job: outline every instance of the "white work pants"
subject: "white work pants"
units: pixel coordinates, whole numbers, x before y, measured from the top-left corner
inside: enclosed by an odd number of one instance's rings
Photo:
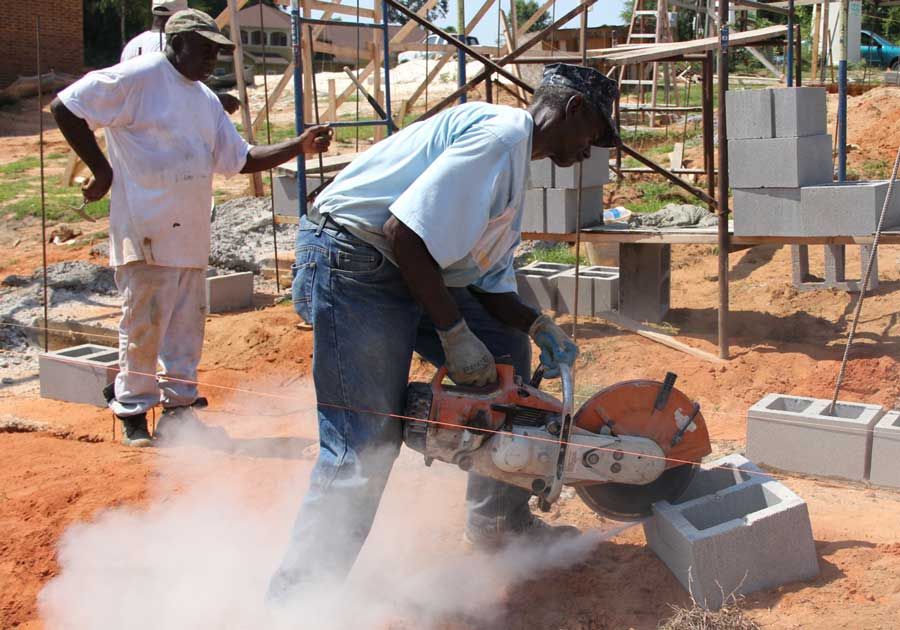
[[[165,267],[136,262],[115,268],[115,282],[123,299],[122,316],[119,326],[119,373],[115,381],[115,399],[110,406],[115,415],[126,416],[144,413],[161,401],[166,408],[193,404],[197,397],[196,375],[201,355],[206,315],[206,269]],[[163,370],[157,375],[157,360]]]

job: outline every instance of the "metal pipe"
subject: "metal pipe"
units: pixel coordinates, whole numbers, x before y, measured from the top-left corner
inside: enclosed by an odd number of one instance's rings
[[[267,70],[266,51],[263,3],[259,2],[259,7],[260,29],[263,33],[262,40],[262,58],[264,97],[264,102],[266,126],[267,144],[271,144],[271,133],[269,103],[269,95],[267,77]],[[280,274],[280,268],[278,254],[277,231],[277,224],[274,195],[274,178],[273,169],[269,169],[270,183],[270,199],[272,219],[273,248],[274,252],[275,283],[277,292],[281,293]]]
[[[374,29],[379,29],[383,28],[383,24],[380,22],[367,23],[357,22],[348,22],[340,20],[302,17],[301,19],[303,24],[308,25],[335,26],[342,27],[346,27],[350,26]]]
[[[467,43],[465,25],[465,4],[464,0],[457,0],[457,37],[462,43]],[[461,50],[457,50],[458,81],[457,82],[459,88],[466,84],[466,64],[465,53]],[[463,92],[459,98],[460,105],[467,102],[467,92]]]
[[[291,0],[291,40],[294,65],[294,79],[295,133],[301,135],[305,129],[303,99],[302,64],[302,56],[300,38],[300,17],[298,0]],[[298,217],[304,217],[307,212],[306,203],[307,195],[305,158],[301,153],[297,157]]]
[[[42,82],[41,43],[41,28],[40,18],[39,14],[36,18],[36,50],[39,134],[40,178],[41,202],[42,259],[43,265],[42,278],[44,334],[44,348],[45,352],[49,351],[48,287],[48,273],[47,250],[45,188],[44,153],[43,97]]]
[[[706,58],[702,65],[702,88],[703,116],[702,127],[704,154],[704,166],[707,182],[707,193],[711,198],[715,198],[715,170],[714,161],[715,155],[714,140],[713,103],[713,81],[712,74],[714,62],[714,54],[711,50],[706,53]],[[716,208],[712,205],[708,205],[710,212],[714,212]]]
[[[318,100],[317,86],[314,68],[314,58],[313,30],[311,25],[307,25],[307,38],[308,52],[311,63],[311,67],[313,70],[312,84],[313,92],[313,100],[314,118],[316,126],[320,124],[320,116]],[[323,157],[321,152],[317,152],[320,175],[320,185],[317,190],[321,190],[326,185],[324,172]]]
[[[385,105],[386,113],[384,117],[387,121],[387,135],[390,136],[392,132],[396,129],[391,117],[391,94],[390,71],[389,44],[388,7],[386,2],[382,0],[382,17],[384,24],[382,33],[383,49],[383,53],[382,58],[384,70],[384,85]]]
[[[788,0],[787,30],[785,56],[785,69],[786,83],[787,87],[793,87],[793,56],[794,34],[794,21],[795,15],[794,4],[794,0]]]
[[[802,86],[802,52],[801,29],[800,23],[796,27],[795,44],[796,49],[795,56],[795,62],[796,84],[797,88]]]
[[[622,152],[634,158],[648,167],[654,172],[661,175],[674,184],[682,188],[708,204],[716,205],[716,201],[704,191],[692,185],[673,174],[668,170],[654,162],[627,145],[623,144],[620,145]]]
[[[847,134],[847,52],[848,30],[849,0],[841,0],[840,31],[838,42],[838,113],[837,117],[838,131],[838,181],[843,183],[846,179],[846,156]]]
[[[728,328],[729,295],[728,262],[729,245],[728,210],[728,150],[726,128],[726,94],[729,79],[728,56],[729,33],[728,20],[729,0],[719,0],[719,14],[720,34],[718,54],[718,121],[718,193],[717,197],[718,205],[718,286],[719,290],[718,331],[719,356],[723,359],[729,359]]]

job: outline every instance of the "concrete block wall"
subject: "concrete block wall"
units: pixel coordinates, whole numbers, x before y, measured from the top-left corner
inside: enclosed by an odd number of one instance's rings
[[[749,409],[747,423],[747,456],[756,463],[787,471],[861,481],[868,478],[868,469],[872,446],[872,430],[883,414],[882,406],[838,401],[833,414],[825,413],[831,402],[826,400],[772,393],[766,396]]]
[[[733,191],[735,211],[734,216],[734,235],[751,236],[769,235],[786,236],[802,236],[801,201],[801,188],[757,188],[745,189],[735,188]]]
[[[220,313],[248,308],[253,305],[253,272],[241,272],[224,275],[215,275],[207,277],[207,309],[209,313]]]
[[[894,410],[885,414],[875,426],[873,433],[873,441],[871,455],[871,463],[870,480],[873,484],[895,488],[900,488],[900,411]]]
[[[84,344],[39,354],[40,397],[104,407],[108,406],[102,392],[103,388],[113,381],[119,370],[118,349],[94,344]]]
[[[619,269],[615,267],[595,266],[581,267],[578,279],[578,315],[583,316],[598,316],[604,312],[615,311],[618,305],[618,295]],[[574,267],[557,277],[557,312],[562,314],[575,312],[576,275]]]
[[[550,188],[555,186],[554,171],[554,166],[552,162],[549,158],[530,161],[529,176],[529,188]]]
[[[522,222],[521,227],[521,232],[540,232],[542,233],[547,231],[546,207],[546,189],[542,188],[526,189]]]
[[[518,295],[522,301],[535,307],[542,311],[557,310],[557,286],[559,275],[575,267],[567,264],[543,262],[535,262],[516,270],[517,288]]]
[[[833,180],[832,155],[832,139],[829,134],[784,138],[728,140],[729,178],[732,188],[792,188],[829,183]]]
[[[727,113],[726,130],[728,140],[749,139],[760,139],[771,138],[775,136],[774,110],[772,90],[766,89],[750,89],[746,90],[727,90],[726,95],[726,107]]]
[[[889,181],[856,181],[803,187],[801,198],[801,223],[799,227],[803,235],[816,236],[841,236],[870,235],[875,232],[884,205]],[[884,229],[900,226],[900,197],[895,190],[885,216]]]
[[[620,266],[618,309],[620,313],[635,320],[657,323],[664,319],[669,310],[671,286],[671,246],[642,244],[622,243],[619,250]]]
[[[578,190],[569,188],[549,188],[545,191],[545,202],[546,232],[567,234],[575,232],[578,224]],[[602,217],[603,207],[603,186],[589,188],[585,187],[582,191],[581,218],[580,228],[590,227],[599,223]]]
[[[777,481],[756,479],[754,474],[732,479],[736,482],[729,485],[727,476],[723,479],[725,487],[714,492],[674,505],[664,502],[654,505],[654,516],[643,525],[649,545],[699,605],[716,610],[723,604],[723,594],[745,594],[816,576],[819,571],[807,506],[801,498]]]
[[[550,159],[532,160],[529,169],[529,189],[526,193],[522,232],[572,233],[579,229],[602,223],[603,201],[603,185],[609,182],[609,149],[592,148],[591,157],[583,162],[581,221],[577,226],[578,200],[578,165],[565,168],[556,167]]]
[[[583,174],[583,188],[592,188],[602,186],[609,182],[609,148],[591,147],[591,157],[582,162]],[[554,167],[555,172],[553,188],[578,189],[578,165],[568,167]]]
[[[793,87],[772,89],[774,116],[774,137],[783,138],[800,137],[827,134],[826,105],[826,89],[816,87]]]

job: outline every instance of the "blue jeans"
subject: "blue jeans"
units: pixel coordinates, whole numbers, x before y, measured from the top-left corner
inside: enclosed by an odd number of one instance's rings
[[[285,594],[300,583],[324,578],[343,579],[351,568],[369,532],[386,482],[402,443],[402,422],[389,414],[403,414],[410,365],[414,350],[436,366],[444,364],[443,350],[433,324],[413,298],[398,268],[371,246],[346,233],[328,228],[317,235],[317,227],[304,218],[298,233],[292,295],[297,314],[314,326],[314,357],[313,370],[319,427],[320,449],[307,492],[290,539],[288,551],[270,587],[270,596]],[[467,529],[481,530],[521,528],[531,517],[528,504],[531,492],[470,473],[467,488]],[[449,289],[469,327],[497,357],[509,362],[523,379],[529,378],[531,347],[528,335],[503,324],[488,313],[468,289]]]

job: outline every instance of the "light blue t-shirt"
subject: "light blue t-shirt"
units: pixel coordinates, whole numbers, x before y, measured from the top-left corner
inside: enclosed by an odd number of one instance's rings
[[[409,126],[361,154],[322,191],[308,215],[316,223],[327,212],[335,221],[394,261],[393,254],[381,228],[392,214],[422,238],[428,250],[443,271],[444,282],[451,287],[473,286],[490,293],[516,292],[513,264],[514,250],[519,243],[523,203],[531,154],[533,119],[526,110],[475,102],[450,108],[425,121]]]

